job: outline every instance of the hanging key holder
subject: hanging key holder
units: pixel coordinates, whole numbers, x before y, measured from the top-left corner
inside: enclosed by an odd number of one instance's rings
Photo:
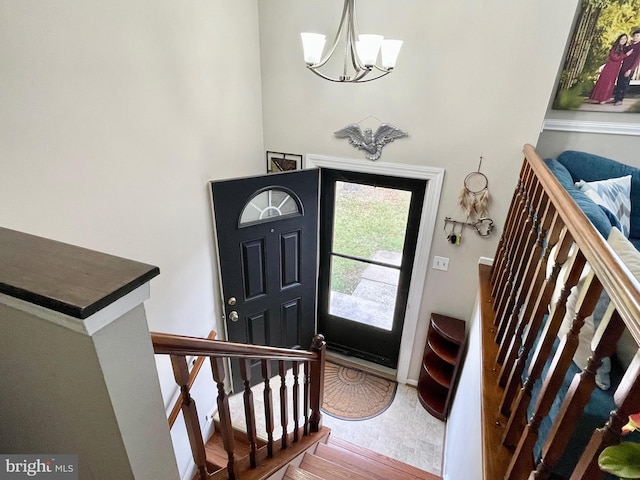
[[[458,208],[462,210],[465,219],[464,221],[456,220],[451,217],[445,217],[445,222],[444,229],[449,232],[447,236],[447,241],[452,244],[459,245],[462,237],[462,233],[465,227],[471,227],[480,237],[488,237],[492,232],[494,228],[494,222],[489,216],[488,206],[490,197],[488,186],[488,178],[480,171],[484,157],[480,156],[480,160],[477,170],[470,173],[465,177],[458,199]],[[460,233],[456,233],[456,227],[459,227]]]
[[[452,225],[451,230],[447,237],[448,241],[453,244],[459,244],[462,237],[462,232],[465,226],[471,226],[477,234],[482,237],[488,237],[494,229],[494,223],[492,219],[487,217],[480,218],[475,222],[464,222],[453,219],[449,217],[445,217],[445,232],[450,224]],[[460,226],[460,233],[456,235],[455,230],[458,225]]]
[[[447,241],[454,245],[459,245],[461,241],[464,228],[466,224],[463,222],[459,222],[452,220],[447,216],[445,219],[445,232],[447,229],[447,223],[448,221],[452,224],[450,233],[447,236]],[[460,230],[459,233],[455,233],[456,226],[460,226]]]

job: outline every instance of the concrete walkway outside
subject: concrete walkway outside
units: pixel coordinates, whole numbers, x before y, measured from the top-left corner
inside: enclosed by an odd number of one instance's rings
[[[393,319],[399,274],[399,270],[375,265],[369,265],[362,274],[361,279],[351,295],[332,291],[330,298],[330,313],[337,316],[388,330],[392,329]],[[377,261],[400,266],[401,252],[377,251],[372,258]]]

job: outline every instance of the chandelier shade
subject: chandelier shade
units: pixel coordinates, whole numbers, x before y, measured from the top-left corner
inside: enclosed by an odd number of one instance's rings
[[[301,33],[302,43],[303,41],[304,57],[305,63],[313,65],[319,63],[322,57],[322,53],[326,42],[326,36],[321,34],[313,33]]]
[[[403,41],[399,40],[386,40],[382,42],[381,48],[382,66],[383,68],[392,69],[395,67]]]
[[[403,41],[386,39],[382,35],[372,34],[359,34],[357,24],[355,8],[355,0],[345,0],[341,20],[334,41],[323,55],[326,44],[326,36],[318,33],[301,33],[304,55],[304,60],[308,69],[324,79],[335,82],[347,82],[351,83],[372,81],[390,73],[395,67]],[[331,59],[341,41],[344,45],[344,54],[342,74],[337,77],[333,77],[319,70]],[[382,63],[378,64],[379,55]]]

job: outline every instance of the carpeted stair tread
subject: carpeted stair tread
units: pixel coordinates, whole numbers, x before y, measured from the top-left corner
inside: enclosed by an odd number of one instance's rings
[[[316,455],[330,460],[347,468],[351,468],[367,475],[370,480],[438,480],[442,478],[400,461],[340,439],[334,436],[329,436],[327,444],[317,444]]]
[[[320,477],[307,471],[292,465],[289,465],[282,480],[324,480]]]
[[[313,454],[305,453],[300,464],[300,468],[316,475],[325,480],[372,480],[367,476],[359,473]]]

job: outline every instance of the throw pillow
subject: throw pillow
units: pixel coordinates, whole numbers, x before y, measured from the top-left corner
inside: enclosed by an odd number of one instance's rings
[[[596,305],[592,314],[585,318],[584,323],[579,333],[579,342],[575,353],[573,357],[573,361],[581,370],[587,366],[588,358],[592,355],[591,344],[596,329],[606,312],[610,315],[613,312],[607,312],[609,301],[608,295],[603,291]],[[588,263],[584,270],[581,278],[577,285],[573,288],[566,302],[566,312],[557,336],[561,338],[568,332],[577,313],[577,306],[580,302],[580,295],[586,293],[585,284],[591,275],[584,275],[584,272],[592,273]],[[603,361],[603,365],[597,370],[596,379],[596,384],[603,390],[607,390],[610,385],[610,380],[609,376],[610,368],[610,362]]]
[[[622,227],[619,220],[615,214],[613,213],[607,208],[601,205],[597,206],[602,210],[609,220],[612,226],[617,228],[618,230],[622,230]]]
[[[625,266],[636,279],[640,281],[640,253],[627,238],[624,237],[617,229],[613,228],[609,237],[608,242]],[[639,348],[627,328],[623,334],[617,345],[617,356],[626,370]]]
[[[572,198],[598,231],[604,238],[608,237],[612,224],[607,216],[599,205],[594,202],[583,192],[575,186],[574,180],[569,172],[561,163],[554,159],[545,159],[545,164],[550,170]]]
[[[613,227],[608,239],[608,243],[621,260],[631,275],[640,281],[640,253],[626,237],[617,229]]]
[[[578,250],[575,242],[571,247],[566,260],[558,274],[554,290],[552,294],[548,308],[549,316],[553,315],[554,311],[559,299],[570,270],[577,255]],[[557,243],[552,249],[549,255],[546,272],[546,278],[549,279],[551,275],[554,264],[557,251],[561,243]],[[578,287],[579,289],[583,285],[586,278],[590,272],[590,267],[587,262],[580,275]],[[566,328],[567,332],[570,324]],[[559,338],[562,335],[558,334]]]
[[[596,305],[593,314],[586,318],[579,335],[579,344],[573,358],[574,363],[580,368],[584,368],[592,351],[592,340],[603,318],[608,318],[613,313],[614,307],[610,302],[608,295],[604,290]],[[640,253],[634,246],[617,228],[613,227],[608,238],[608,243],[620,259],[631,275],[640,281]],[[576,307],[579,302],[579,298],[587,279],[584,272],[591,270],[588,266],[583,270],[583,274],[577,286],[573,288],[566,304],[566,313],[557,336],[561,337],[569,330],[572,321],[576,314]],[[616,355],[626,370],[638,350],[638,346],[629,332],[626,328],[616,347]],[[611,383],[609,374],[611,367],[610,360],[603,359],[603,364],[598,370],[596,376],[596,383],[598,387],[604,390],[608,389]]]
[[[597,204],[605,208],[615,215],[622,227],[622,231],[626,237],[629,237],[630,231],[631,199],[630,201],[631,187],[631,175],[600,181],[586,182],[581,180],[575,185]]]

